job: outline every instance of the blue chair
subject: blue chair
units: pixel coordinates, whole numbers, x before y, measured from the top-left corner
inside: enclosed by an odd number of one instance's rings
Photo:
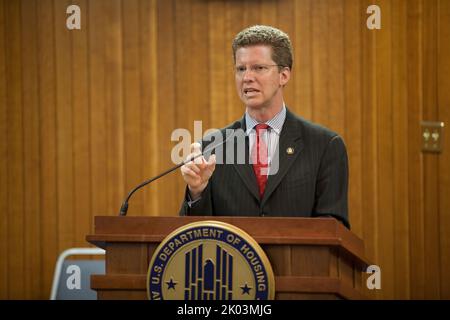
[[[103,249],[95,248],[71,248],[62,252],[58,258],[56,263],[52,287],[50,299],[53,300],[97,300],[97,293],[90,288],[90,278],[91,274],[105,274],[105,262],[104,258],[100,260],[74,259],[66,259],[70,256],[77,255],[89,256],[90,255],[105,255],[105,251]]]

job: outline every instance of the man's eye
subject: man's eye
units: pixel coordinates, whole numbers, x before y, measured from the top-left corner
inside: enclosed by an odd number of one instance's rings
[[[255,71],[260,72],[264,70],[265,68],[264,66],[260,65],[255,65],[254,68]]]
[[[236,70],[238,72],[245,72],[246,68],[245,70],[245,67],[237,67]]]

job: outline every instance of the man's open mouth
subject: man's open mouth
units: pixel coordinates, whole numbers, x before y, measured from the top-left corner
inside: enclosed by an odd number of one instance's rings
[[[245,95],[259,92],[259,90],[251,88],[246,88],[245,90],[244,88],[244,93]]]

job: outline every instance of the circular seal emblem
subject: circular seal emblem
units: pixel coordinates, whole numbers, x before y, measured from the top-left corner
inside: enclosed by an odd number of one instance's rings
[[[274,275],[269,261],[263,250],[252,237],[242,230],[232,225],[216,221],[202,221],[188,224],[175,230],[165,238],[155,251],[149,266],[147,280],[147,288],[148,298],[152,300],[263,300],[274,299],[275,289]]]

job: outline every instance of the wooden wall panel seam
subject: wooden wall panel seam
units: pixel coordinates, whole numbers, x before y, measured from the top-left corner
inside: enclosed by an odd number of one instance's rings
[[[0,255],[5,258],[0,260],[0,299],[4,300],[8,298],[8,250],[9,246],[8,213],[8,171],[8,159],[7,155],[8,135],[7,137],[8,130],[7,126],[8,126],[7,116],[8,112],[7,101],[7,89],[8,83],[6,75],[6,70],[7,66],[6,61],[6,22],[5,1],[1,0],[0,3],[0,140],[0,152],[1,156],[0,161],[0,209],[3,213],[0,218]]]

